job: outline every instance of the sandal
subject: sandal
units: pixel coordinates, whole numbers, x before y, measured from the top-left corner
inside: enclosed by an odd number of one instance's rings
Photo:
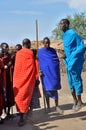
[[[85,106],[85,104],[83,103],[79,104],[77,104],[75,108],[75,112],[78,112],[81,108]]]
[[[61,108],[57,107],[56,106],[56,110],[59,114],[63,115],[64,112]]]

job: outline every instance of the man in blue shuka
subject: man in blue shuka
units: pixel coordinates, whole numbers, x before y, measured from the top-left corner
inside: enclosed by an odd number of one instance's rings
[[[74,100],[74,104],[72,108],[75,111],[77,111],[83,107],[81,106],[85,106],[84,105],[81,98],[81,94],[83,93],[83,85],[82,81],[81,74],[83,68],[84,58],[85,49],[83,40],[82,39],[73,29],[69,28],[70,23],[68,19],[62,19],[60,22],[60,27],[63,32],[62,39],[63,37],[64,54],[65,52],[64,59],[64,64],[65,62],[67,72],[68,80],[70,86],[70,90]]]
[[[58,102],[58,94],[57,90],[61,89],[60,78],[60,71],[59,60],[56,52],[55,49],[50,47],[50,39],[47,37],[46,36],[43,40],[43,46],[45,47],[43,47],[38,50],[38,57],[40,69],[40,74],[42,82],[44,93],[44,94],[46,98],[47,107],[49,110],[50,106],[50,102],[49,99],[50,97],[54,99],[55,100],[55,104],[57,112],[61,114],[63,114],[63,109],[62,111],[60,107],[59,109]]]

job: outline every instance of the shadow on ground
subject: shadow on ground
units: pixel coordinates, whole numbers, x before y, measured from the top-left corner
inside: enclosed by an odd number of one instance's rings
[[[55,125],[53,126],[47,125],[50,124],[52,121],[63,120],[74,118],[78,118],[83,121],[86,120],[86,111],[80,111],[76,113],[73,112],[69,114],[65,114],[65,110],[68,111],[66,110],[71,110],[72,112],[71,107],[72,109],[72,104],[66,104],[64,105],[59,106],[64,110],[64,115],[61,115],[56,112],[54,107],[50,108],[50,111],[46,112],[48,111],[45,112],[45,109],[42,109],[34,110],[32,115],[29,115],[27,119],[26,125],[22,127],[18,127],[17,124],[19,117],[19,115],[14,115],[11,119],[7,120],[5,120],[4,124],[0,125],[0,129],[3,130],[18,130],[16,129],[21,130],[19,129],[24,130],[42,130],[40,129],[38,128],[40,127],[42,128],[44,126],[46,130],[49,129],[53,129],[58,127],[60,126]],[[43,130],[45,129],[41,129]],[[86,104],[85,105],[86,107]]]

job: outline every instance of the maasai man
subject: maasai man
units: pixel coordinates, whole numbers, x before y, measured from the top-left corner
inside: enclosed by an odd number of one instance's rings
[[[11,54],[11,58],[12,64],[11,69],[12,75],[14,71],[15,60],[16,54],[18,51],[22,49],[22,45],[20,44],[16,44],[14,52]]]
[[[66,67],[67,72],[68,80],[70,86],[70,90],[74,100],[74,104],[72,108],[74,111],[78,111],[84,104],[82,102],[81,95],[83,91],[83,87],[81,75],[82,70],[84,61],[84,54],[85,50],[84,43],[82,39],[73,29],[69,28],[70,23],[68,19],[63,19],[60,21],[60,25],[62,32],[63,30],[63,41],[65,56],[64,55],[64,60]]]
[[[7,100],[6,104],[5,108],[6,106],[5,111],[7,115],[7,118],[10,118],[10,109],[14,104],[14,98],[13,91],[12,80],[12,76],[10,72],[11,72],[10,69],[12,64],[11,57],[10,53],[8,52],[9,50],[9,45],[6,43],[1,43],[1,47],[3,48],[3,55],[2,60],[3,58],[4,66],[7,68],[4,70],[6,74],[6,96]]]
[[[36,67],[36,81],[33,94],[30,104],[30,110],[29,108],[30,115],[32,113],[33,109],[41,108],[40,107],[40,103],[39,99],[41,96],[39,88],[40,81],[39,80],[39,67],[37,55],[37,50],[36,49],[32,49],[32,50],[34,54],[35,63]]]
[[[64,112],[59,108],[58,103],[58,95],[57,90],[60,90],[61,89],[60,78],[60,71],[59,60],[56,52],[55,49],[51,48],[50,45],[50,39],[47,37],[46,36],[43,40],[43,43],[44,47],[38,50],[38,58],[39,62],[40,70],[41,73],[40,73],[42,81],[42,85],[43,85],[44,92],[46,99],[48,110],[50,107],[49,97],[53,98],[55,101],[56,110],[61,114]]]
[[[22,45],[20,44],[16,44],[15,49],[16,53],[17,52],[22,49]]]
[[[24,115],[24,114],[28,112],[28,108],[30,104],[31,100],[35,85],[36,80],[35,65],[34,55],[32,51],[31,49],[30,51],[31,44],[30,40],[26,38],[27,39],[24,39],[22,43],[23,47],[21,50],[16,53],[16,57],[15,61],[14,72],[13,81],[14,93],[15,101],[17,109],[20,114],[20,118],[18,124],[19,126],[23,126],[25,124]]]
[[[0,124],[4,123],[3,122],[3,119],[1,118],[3,107],[4,109],[4,98],[3,94],[4,96],[3,91],[3,89],[4,85],[3,87],[4,81],[4,73],[3,69],[4,71],[4,66],[2,58],[2,53],[3,51],[1,47],[0,48]]]

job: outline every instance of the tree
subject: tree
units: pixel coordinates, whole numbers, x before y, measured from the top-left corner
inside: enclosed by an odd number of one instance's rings
[[[85,13],[82,13],[78,14],[74,14],[73,17],[69,16],[65,17],[68,19],[69,19],[70,23],[70,28],[72,28],[84,39],[86,39],[86,17]],[[52,38],[56,40],[61,39],[62,31],[60,29],[59,22],[56,26],[56,27],[52,32]]]

